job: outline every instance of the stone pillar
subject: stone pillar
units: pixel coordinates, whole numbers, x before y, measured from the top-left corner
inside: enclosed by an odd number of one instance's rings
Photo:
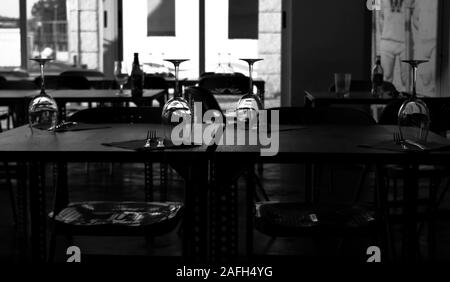
[[[68,46],[70,59],[74,62],[74,58],[77,59],[76,63],[80,65],[85,65],[90,69],[100,69],[101,55],[100,44],[99,15],[99,0],[67,0],[68,29],[69,37]]]
[[[282,13],[282,0],[259,0],[259,33],[258,48],[260,57],[264,58],[264,61],[260,62],[255,65],[255,68],[258,73],[258,77],[266,81],[266,97],[274,97],[280,95],[281,83],[281,35],[282,21],[281,17]]]

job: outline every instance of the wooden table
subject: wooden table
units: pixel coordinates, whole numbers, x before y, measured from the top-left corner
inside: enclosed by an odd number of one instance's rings
[[[27,190],[30,194],[30,209],[33,259],[38,260],[45,259],[46,231],[45,189],[43,183],[43,162],[103,162],[107,161],[122,162],[155,162],[166,161],[176,168],[185,168],[186,192],[186,220],[188,228],[183,230],[184,253],[187,257],[191,257],[215,261],[225,261],[235,257],[238,251],[237,225],[238,217],[237,209],[238,198],[236,188],[233,184],[235,178],[258,161],[268,163],[337,163],[372,164],[379,166],[386,164],[399,164],[404,166],[407,171],[408,188],[405,192],[407,220],[406,227],[408,237],[409,255],[413,258],[416,254],[417,232],[416,223],[418,183],[416,170],[419,164],[441,164],[450,165],[450,152],[408,153],[365,148],[360,144],[370,144],[391,139],[395,127],[381,126],[358,127],[354,126],[311,126],[286,130],[282,127],[279,132],[279,153],[274,156],[260,156],[260,146],[219,145],[215,151],[209,151],[207,146],[184,149],[146,152],[145,153],[100,145],[106,142],[123,141],[144,138],[148,129],[155,129],[161,136],[162,130],[161,125],[141,124],[111,124],[109,128],[85,131],[60,133],[44,136],[32,135],[26,126],[14,129],[0,134],[0,151],[1,161],[20,162],[19,195],[21,206],[25,206],[24,201]],[[247,216],[252,217],[253,197],[252,184],[249,180],[247,192]],[[432,133],[429,139],[450,144],[450,142]],[[252,221],[248,220],[248,234],[252,234]],[[380,185],[380,193],[387,194],[386,188]],[[63,178],[58,177],[59,185],[66,185]],[[227,128],[227,132],[234,132],[235,128]],[[29,174],[25,174],[27,166]]]
[[[377,97],[373,97],[370,92],[350,92],[347,96],[343,97],[339,97],[335,94],[337,93],[321,91],[315,92],[309,91],[305,91],[305,106],[310,107],[316,107],[336,105],[385,105],[397,100],[399,99],[389,96]],[[433,105],[439,103],[450,103],[450,97],[422,97],[418,96],[428,105]]]

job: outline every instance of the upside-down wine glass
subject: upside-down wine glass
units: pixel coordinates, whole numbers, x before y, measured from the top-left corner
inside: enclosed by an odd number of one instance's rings
[[[419,65],[429,61],[423,60],[404,60],[403,63],[407,63],[411,66],[413,79],[412,80],[412,94],[410,98],[404,102],[400,108],[398,115],[398,124],[400,133],[403,140],[408,140],[421,143],[426,143],[429,130],[430,120],[430,115],[428,107],[422,100],[417,98],[416,86],[417,84],[417,74]]]
[[[172,63],[174,65],[175,73],[175,86],[174,93],[173,97],[166,102],[163,108],[162,113],[162,123],[164,127],[164,138],[167,140],[172,140],[172,132],[174,127],[180,124],[183,120],[190,119],[192,115],[191,110],[188,103],[186,99],[182,97],[182,94],[179,87],[179,68],[180,64],[189,60],[185,59],[166,59],[165,61]],[[190,136],[190,129],[186,128],[185,132],[189,132]],[[177,136],[182,139],[187,136]],[[190,121],[189,124],[190,127]]]
[[[246,62],[247,62],[249,66],[249,89],[248,93],[243,96],[238,102],[236,110],[236,114],[238,125],[245,125],[246,128],[252,129],[256,129],[258,126],[258,112],[264,108],[260,99],[257,95],[253,93],[253,67],[256,62],[263,60],[264,59],[239,59]]]
[[[58,108],[57,104],[53,98],[45,92],[45,84],[44,67],[46,63],[53,59],[47,58],[43,58],[37,57],[30,59],[40,64],[41,86],[40,93],[31,100],[28,107],[29,124],[32,134],[43,134],[54,133],[55,131],[58,120]]]

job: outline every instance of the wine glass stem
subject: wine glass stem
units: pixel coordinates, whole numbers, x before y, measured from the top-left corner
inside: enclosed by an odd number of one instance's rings
[[[413,66],[413,87],[412,92],[413,98],[416,98],[417,93],[416,92],[417,76],[417,66]]]
[[[123,90],[124,86],[123,84],[120,84],[120,88],[119,93],[122,94],[123,94]]]
[[[41,81],[41,91],[44,92],[45,90],[45,83],[44,68],[44,64],[42,63],[40,63],[40,67]]]
[[[253,76],[252,78],[253,70],[253,63],[249,62],[249,94],[253,94]]]
[[[179,65],[176,63],[174,63],[175,73],[175,82],[174,97],[179,97]]]

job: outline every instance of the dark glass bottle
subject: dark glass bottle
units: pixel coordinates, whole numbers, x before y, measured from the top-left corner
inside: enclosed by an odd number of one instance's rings
[[[372,74],[372,95],[376,97],[380,97],[384,94],[383,93],[384,71],[381,65],[381,57],[377,55],[376,59],[376,63],[373,69]]]
[[[138,53],[134,53],[134,59],[131,72],[130,79],[131,93],[132,97],[139,98],[143,96],[144,80],[144,72],[141,70],[139,60],[139,55]]]

